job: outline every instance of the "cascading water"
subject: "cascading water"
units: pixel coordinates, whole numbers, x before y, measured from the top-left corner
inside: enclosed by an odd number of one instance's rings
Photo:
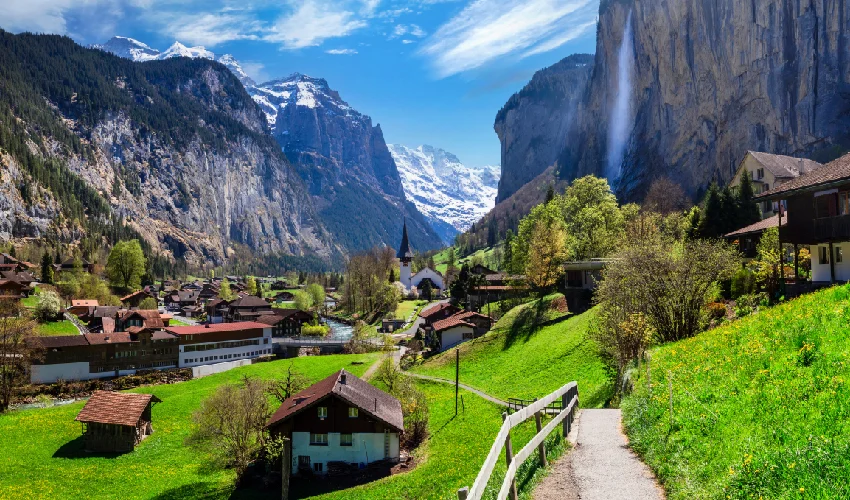
[[[618,52],[617,91],[616,98],[609,122],[608,145],[608,156],[606,176],[613,185],[621,176],[623,163],[629,138],[632,121],[632,79],[634,67],[633,48],[632,13],[630,10],[627,20],[621,45]]]

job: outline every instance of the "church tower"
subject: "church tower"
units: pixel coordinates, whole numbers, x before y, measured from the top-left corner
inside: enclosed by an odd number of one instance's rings
[[[398,251],[397,256],[401,263],[400,274],[400,282],[409,290],[411,287],[411,264],[413,257],[413,253],[410,248],[407,229],[405,220],[403,228],[403,233],[400,247]]]

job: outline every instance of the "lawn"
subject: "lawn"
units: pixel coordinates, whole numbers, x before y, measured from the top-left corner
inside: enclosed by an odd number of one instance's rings
[[[480,257],[485,265],[494,258],[495,247],[481,249],[466,257],[457,259],[456,265],[459,269],[464,263],[470,263],[475,257]],[[444,249],[434,256],[435,270],[443,274],[447,271],[448,261],[448,249]],[[494,268],[496,266],[489,266]]]
[[[633,375],[635,391],[623,401],[624,419],[631,445],[654,470],[667,489],[669,499],[712,498],[850,498],[850,373],[848,323],[850,319],[850,287],[840,286],[796,299],[683,341],[652,349],[648,374],[646,365]],[[668,381],[672,381],[672,420],[669,409]]]
[[[40,290],[36,285],[30,295],[20,300],[21,305],[27,308],[33,309],[37,306],[38,302],[38,297]]]
[[[418,309],[429,303],[425,300],[404,300],[399,302],[394,314],[395,319],[401,319],[406,320]]]
[[[78,335],[80,332],[72,322],[67,320],[56,321],[38,324],[38,334],[42,336],[55,336]]]
[[[574,380],[578,382],[581,404],[584,408],[602,406],[611,395],[612,379],[603,361],[599,358],[595,344],[587,335],[587,329],[594,311],[541,327],[535,325],[538,314],[545,320],[556,321],[558,313],[547,308],[548,304],[555,296],[544,298],[542,310],[537,309],[539,302],[535,301],[515,308],[503,317],[487,335],[460,345],[460,381],[468,385],[500,398],[539,398]],[[415,368],[414,372],[450,379],[455,377],[455,353],[453,348]]]
[[[153,393],[163,401],[153,407],[154,434],[139,445],[134,452],[117,456],[90,455],[83,451],[80,425],[73,420],[84,404],[80,402],[65,406],[12,412],[0,417],[0,499],[35,498],[139,499],[160,498],[229,498],[232,492],[233,472],[213,466],[206,455],[184,445],[184,439],[191,430],[191,416],[203,399],[223,383],[236,382],[245,374],[266,379],[281,376],[291,362],[312,380],[318,380],[343,367],[359,376],[380,355],[374,354],[307,357],[256,364],[203,378],[175,384],[139,388],[133,392]]]
[[[354,488],[333,492],[294,490],[294,498],[304,498],[311,495],[327,500],[336,499],[455,499],[457,490],[464,486],[471,486],[481,467],[502,423],[501,408],[466,391],[461,391],[465,408],[454,417],[454,389],[447,385],[421,381],[416,384],[424,391],[428,399],[430,414],[429,426],[430,438],[416,453],[417,459],[425,461],[409,472],[387,478]],[[530,498],[530,492],[546,471],[540,468],[535,453],[520,471],[517,482],[522,498]],[[514,450],[518,451],[536,432],[532,419],[516,429],[512,435]],[[495,498],[505,472],[503,455],[489,484],[487,498]],[[548,443],[547,456],[552,460],[564,452],[565,447],[558,430],[552,434]]]
[[[170,327],[181,326],[189,326],[189,323],[182,321],[176,317],[174,317],[169,321],[169,325]]]

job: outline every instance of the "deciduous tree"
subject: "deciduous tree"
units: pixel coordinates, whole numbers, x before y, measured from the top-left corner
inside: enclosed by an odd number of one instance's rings
[[[29,383],[29,372],[31,364],[42,356],[43,350],[36,334],[36,325],[30,320],[21,315],[21,307],[16,301],[6,300],[0,300],[0,412],[7,411],[16,389],[22,385]]]
[[[141,283],[141,277],[145,273],[146,265],[146,261],[139,240],[134,240],[118,242],[111,251],[107,261],[106,272],[112,286],[122,290],[128,291],[139,287]]]

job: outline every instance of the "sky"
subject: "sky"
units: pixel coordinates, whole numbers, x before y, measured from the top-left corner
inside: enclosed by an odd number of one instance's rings
[[[499,165],[501,147],[493,128],[494,117],[510,96],[528,82],[535,71],[548,66],[573,53],[594,53],[599,0],[208,0],[5,0],[0,13],[0,27],[8,31],[64,34],[85,45],[105,42],[114,35],[132,37],[162,51],[176,41],[189,46],[202,45],[219,55],[230,52],[258,83],[297,72],[326,79],[345,101],[380,124],[387,142],[413,146],[428,144],[455,153],[467,166]]]

